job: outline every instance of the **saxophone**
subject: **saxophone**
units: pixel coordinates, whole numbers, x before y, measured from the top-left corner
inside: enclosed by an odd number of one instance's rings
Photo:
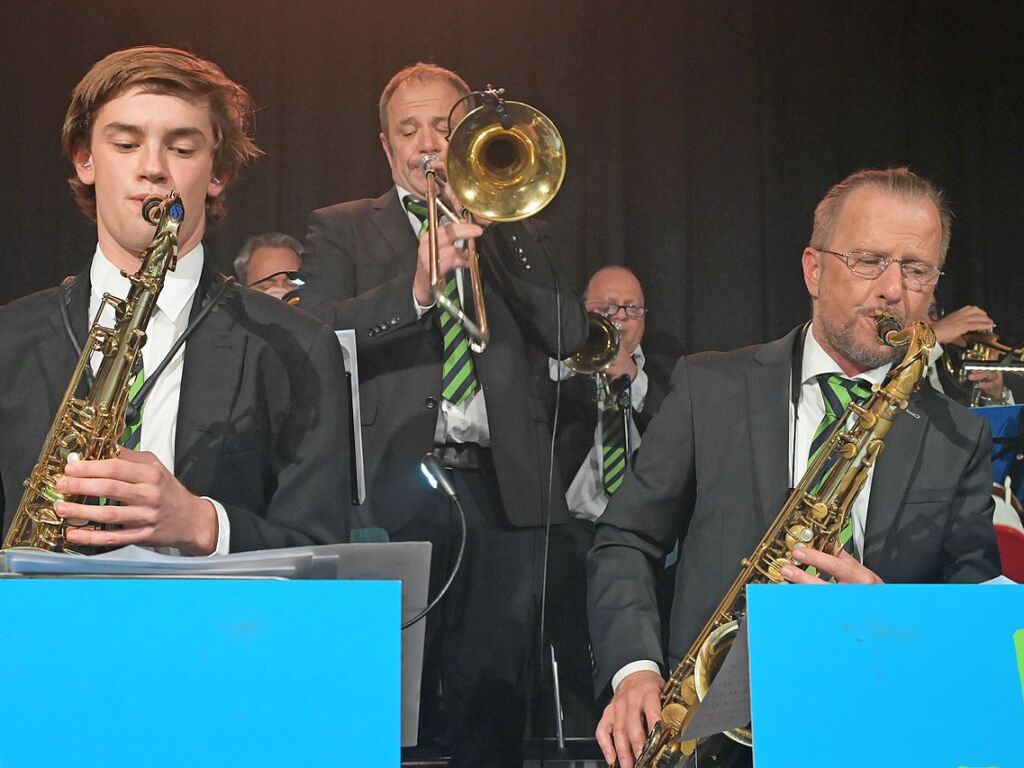
[[[851,507],[884,445],[884,438],[898,412],[904,408],[926,372],[929,350],[936,344],[931,328],[919,322],[902,329],[896,317],[881,313],[875,318],[879,340],[892,347],[906,347],[902,361],[890,371],[882,385],[873,387],[873,395],[862,405],[851,403],[825,446],[811,465],[750,557],[741,561],[742,570],[712,616],[667,681],[661,693],[662,716],[653,727],[636,762],[636,768],[670,768],[695,751],[696,740],[681,741],[679,737],[685,732],[731,647],[745,612],[745,587],[752,583],[782,583],[781,567],[796,564],[791,557],[794,548],[804,546],[832,553],[849,516]],[[753,741],[750,727],[728,730],[725,735],[750,747]]]
[[[172,191],[166,198],[150,197],[142,205],[142,215],[147,222],[156,225],[156,235],[139,257],[142,263],[136,275],[121,273],[132,282],[127,298],[122,299],[105,294],[73,374],[34,468],[24,484],[26,489],[4,540],[3,548],[22,547],[53,551],[71,552],[65,537],[66,527],[73,524],[57,514],[53,505],[63,500],[80,502],[84,497],[62,495],[55,486],[68,462],[83,459],[100,459],[115,457],[119,450],[118,441],[125,428],[129,389],[146,336],[145,329],[153,312],[167,272],[175,269],[178,249],[177,233],[184,215],[184,209],[179,196]],[[75,396],[95,354],[102,356],[86,397]],[[114,310],[113,328],[104,327],[99,320],[108,305]]]

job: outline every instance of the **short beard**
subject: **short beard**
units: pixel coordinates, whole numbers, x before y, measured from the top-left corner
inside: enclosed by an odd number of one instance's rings
[[[822,331],[830,346],[847,358],[868,370],[873,369],[896,362],[900,356],[900,350],[875,341],[866,345],[856,337],[855,328],[860,316],[845,325],[835,325],[830,318],[823,313],[819,318]]]

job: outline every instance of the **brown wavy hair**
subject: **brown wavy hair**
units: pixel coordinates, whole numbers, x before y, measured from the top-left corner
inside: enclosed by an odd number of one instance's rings
[[[74,89],[62,129],[62,146],[65,154],[74,164],[78,150],[90,145],[94,119],[103,106],[129,89],[140,87],[144,92],[174,95],[192,103],[200,102],[210,107],[215,142],[213,172],[227,186],[237,178],[245,164],[263,154],[252,137],[254,125],[254,103],[246,90],[226,76],[218,66],[187,51],[166,46],[141,46],[114,52],[94,64]],[[82,183],[74,173],[68,180],[79,208],[93,221],[96,217],[95,187]],[[222,195],[206,198],[206,216],[209,223],[217,223],[226,215],[226,204]]]

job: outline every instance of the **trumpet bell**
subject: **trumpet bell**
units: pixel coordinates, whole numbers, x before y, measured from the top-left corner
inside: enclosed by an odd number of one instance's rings
[[[448,181],[458,199],[467,210],[479,217],[498,222],[510,222],[528,218],[543,209],[556,195],[563,181],[566,168],[565,148],[557,128],[543,113],[521,102],[507,101],[506,106],[511,126],[504,129],[493,110],[485,107],[474,109],[455,127],[450,138],[446,164]]]
[[[591,375],[603,372],[612,365],[618,353],[620,342],[619,333],[614,323],[602,315],[595,313],[588,313],[588,334],[583,347],[578,353],[563,360],[564,364],[571,370],[580,375]]]

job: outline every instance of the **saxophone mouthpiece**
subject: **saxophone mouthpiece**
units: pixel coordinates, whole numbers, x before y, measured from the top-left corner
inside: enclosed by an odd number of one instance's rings
[[[161,208],[164,198],[157,196],[151,196],[144,201],[142,207],[142,214],[144,219],[151,224],[156,225],[160,219]]]
[[[889,346],[900,346],[906,343],[906,340],[894,338],[903,330],[902,321],[894,315],[879,311],[875,313],[876,327],[876,333],[880,342]]]
[[[149,223],[155,225],[159,224],[161,218],[166,211],[172,220],[180,222],[184,215],[184,211],[180,198],[175,191],[171,191],[165,198],[157,195],[149,197],[143,202],[142,209],[143,218]]]

